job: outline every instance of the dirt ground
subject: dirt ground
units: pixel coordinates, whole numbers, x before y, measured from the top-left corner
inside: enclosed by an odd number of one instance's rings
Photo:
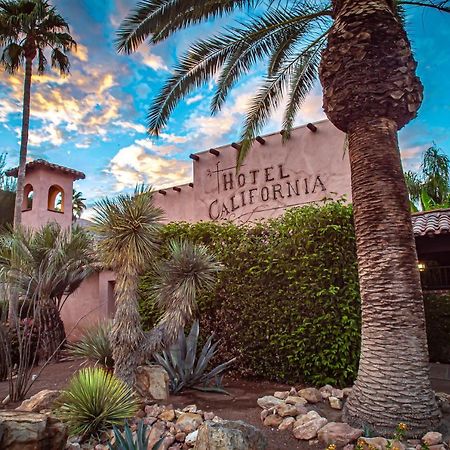
[[[231,396],[195,391],[188,391],[181,395],[171,396],[168,403],[172,404],[177,408],[186,406],[194,403],[201,409],[205,411],[212,411],[220,417],[231,420],[243,420],[261,429],[267,438],[269,443],[268,450],[312,450],[316,448],[307,443],[297,441],[288,431],[281,432],[262,426],[260,419],[261,408],[257,405],[256,400],[263,395],[270,395],[279,390],[287,390],[290,386],[264,381],[240,380],[227,380],[224,385]],[[78,360],[61,362],[47,366],[31,388],[28,397],[44,389],[61,389],[65,387],[69,379],[82,363]],[[317,411],[330,420],[339,420],[341,412],[330,409],[324,402],[316,407]],[[434,382],[435,389],[450,393],[450,382]],[[0,400],[8,394],[8,382],[0,382]],[[445,418],[445,428],[448,428],[449,418]],[[8,405],[9,409],[18,405]]]

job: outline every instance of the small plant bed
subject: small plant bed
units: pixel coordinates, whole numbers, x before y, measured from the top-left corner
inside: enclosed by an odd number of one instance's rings
[[[328,385],[318,389],[311,387],[277,391],[272,395],[268,395],[258,398],[257,403],[262,409],[260,416],[263,425],[279,432],[288,432],[301,442],[306,443],[309,447],[330,450],[342,449],[349,450],[446,450],[450,445],[444,441],[450,437],[436,431],[430,431],[421,438],[408,440],[405,438],[408,427],[406,423],[400,423],[392,437],[374,436],[371,430],[354,428],[342,421],[341,411],[347,398],[351,393],[352,388],[338,389]],[[437,401],[444,415],[450,413],[450,395],[443,393],[436,393]],[[448,432],[448,425],[443,423],[443,429]]]

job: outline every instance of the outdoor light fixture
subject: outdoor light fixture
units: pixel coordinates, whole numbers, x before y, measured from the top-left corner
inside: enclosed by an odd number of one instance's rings
[[[418,265],[419,271],[422,272],[426,270],[426,266],[425,262],[419,262]]]

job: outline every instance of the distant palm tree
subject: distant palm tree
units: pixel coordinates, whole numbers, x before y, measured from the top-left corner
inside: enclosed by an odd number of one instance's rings
[[[30,117],[31,87],[34,61],[37,57],[37,74],[43,74],[47,68],[48,62],[44,52],[51,48],[51,65],[59,70],[61,75],[68,75],[70,66],[69,59],[66,53],[76,48],[76,43],[70,34],[69,25],[46,0],[0,0],[0,48],[2,48],[2,54],[0,62],[9,73],[14,74],[24,65],[24,89],[22,127],[21,142],[14,219],[14,226],[20,226],[24,187],[25,169],[26,163]]]
[[[181,29],[245,11],[247,16],[238,15],[237,24],[193,44],[184,55],[154,102],[148,116],[149,131],[157,136],[166,124],[178,102],[207,81],[217,81],[211,105],[212,112],[219,112],[233,86],[257,64],[266,70],[264,81],[251,102],[246,115],[237,162],[241,165],[254,140],[274,110],[287,100],[283,118],[284,138],[288,138],[296,115],[318,76],[322,85],[325,114],[336,127],[347,134],[352,177],[352,189],[362,305],[362,341],[359,371],[352,393],[345,405],[344,415],[347,421],[360,427],[367,426],[381,433],[392,433],[400,421],[407,421],[410,435],[419,435],[436,426],[440,417],[429,377],[423,301],[407,193],[400,160],[397,131],[415,117],[422,101],[423,88],[416,74],[416,64],[403,23],[405,5],[424,7],[450,13],[450,2],[429,0],[320,0],[316,1],[224,0],[141,0],[121,25],[118,35],[118,50],[127,53],[135,52],[145,40],[160,43]]]
[[[70,296],[92,272],[94,260],[92,239],[86,231],[79,227],[75,227],[71,230],[62,229],[59,225],[53,223],[47,225],[36,231],[25,230],[20,227],[9,231],[0,236],[0,277],[16,289],[17,293],[30,301],[38,302],[39,310],[38,319],[41,338],[41,356],[46,359],[52,356],[66,337],[63,323],[60,316],[61,308]]]
[[[149,266],[155,261],[159,248],[159,231],[163,214],[162,210],[153,205],[153,192],[147,187],[141,186],[136,188],[133,194],[122,194],[113,199],[106,198],[98,202],[94,207],[95,215],[93,219],[94,224],[92,229],[99,237],[97,248],[100,260],[104,266],[115,271],[117,277],[115,285],[116,310],[111,335],[111,342],[115,364],[115,374],[130,385],[134,385],[135,379],[135,370],[142,360],[142,349],[144,338],[138,307],[138,289],[140,277]]]
[[[73,190],[73,197],[72,201],[73,209],[73,219],[80,218],[82,213],[86,208],[86,204],[84,203],[86,199],[83,197],[83,193],[79,191]]]
[[[419,174],[410,170],[405,173],[405,177],[411,202],[411,207],[412,211],[424,211],[442,208],[450,208],[450,160],[435,143],[424,152]]]

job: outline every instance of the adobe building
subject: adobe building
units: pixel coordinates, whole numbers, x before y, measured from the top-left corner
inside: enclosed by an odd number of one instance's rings
[[[41,159],[27,163],[26,170],[23,205],[22,210],[22,225],[30,229],[37,229],[48,223],[54,222],[59,224],[62,228],[70,228],[73,223],[73,214],[72,201],[74,180],[85,179],[85,174],[76,170],[50,163]],[[61,316],[68,334],[81,318],[86,315],[80,322],[80,329],[87,327],[107,318],[112,318],[115,312],[114,291],[115,274],[110,271],[96,271],[83,282],[79,289],[72,294],[62,308]],[[5,172],[7,176],[18,177],[18,167]],[[71,338],[77,337],[77,329]]]

